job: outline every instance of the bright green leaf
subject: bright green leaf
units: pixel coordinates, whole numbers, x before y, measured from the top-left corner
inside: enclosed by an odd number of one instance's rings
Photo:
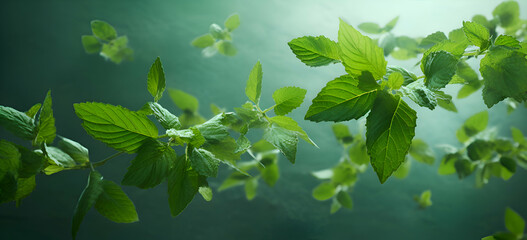
[[[166,86],[165,79],[165,75],[161,61],[159,57],[157,57],[155,61],[152,65],[149,71],[147,81],[147,86],[148,90],[153,97],[154,97],[154,101],[157,102],[162,96]]]
[[[102,45],[96,37],[91,35],[83,35],[81,38],[81,39],[85,52],[89,54],[97,53],[101,51]]]
[[[337,199],[340,204],[344,207],[350,209],[354,208],[353,207],[353,203],[351,198],[348,193],[343,191],[339,191],[339,192],[337,195]]]
[[[101,40],[110,41],[116,38],[117,36],[116,30],[109,24],[106,22],[99,20],[95,20],[91,21],[91,28],[94,35]]]
[[[482,51],[488,48],[490,44],[489,37],[490,39],[490,34],[488,29],[484,26],[476,22],[464,21],[463,24],[463,30],[468,40],[474,45],[479,47],[481,51]]]
[[[232,31],[236,29],[240,25],[240,21],[239,16],[238,14],[232,14],[226,19],[224,24],[226,28],[230,31]]]
[[[292,131],[296,132],[300,138],[301,138],[312,145],[317,146],[309,137],[305,131],[300,127],[296,121],[289,117],[285,116],[276,116],[271,118],[270,117],[271,122],[276,124],[282,128]]]
[[[74,104],[75,111],[78,117],[83,120],[83,126],[87,133],[96,139],[107,144],[112,148],[130,153],[135,152],[142,144],[145,139],[158,137],[158,131],[156,127],[146,116],[129,110],[123,107],[100,103],[92,102],[86,103]]]
[[[152,112],[155,117],[159,122],[165,129],[179,129],[181,128],[181,124],[178,117],[174,115],[164,108],[159,104],[155,102],[148,102],[148,107]]]
[[[312,104],[306,114],[305,119],[308,120],[317,122],[324,121],[333,121],[337,122],[360,118],[370,110],[377,95],[378,89],[374,89],[369,91],[364,91],[359,88],[359,80],[356,78],[349,75],[344,75],[328,83],[318,94],[313,100]]]
[[[211,188],[208,186],[200,186],[198,190],[198,191],[203,198],[207,201],[211,201],[213,197],[213,193]]]
[[[212,153],[204,149],[194,148],[190,153],[189,157],[191,165],[194,170],[201,175],[209,177],[215,177],[217,176],[219,161]]]
[[[261,170],[261,177],[264,181],[267,184],[272,187],[273,187],[279,178],[280,177],[278,165],[279,164],[275,163],[265,167],[265,168]]]
[[[89,211],[96,202],[98,198],[103,191],[103,178],[99,172],[95,171],[91,171],[88,180],[87,186],[83,191],[79,199],[75,208],[74,213],[72,224],[72,238],[75,239],[79,228],[82,221],[87,212]]]
[[[56,135],[55,120],[53,116],[52,104],[51,91],[48,92],[45,99],[40,113],[39,118],[38,132],[36,137],[37,143],[44,142],[48,144],[52,143]]]
[[[83,164],[89,162],[89,153],[88,149],[83,146],[79,143],[72,140],[64,137],[60,137],[60,141],[58,143],[58,147],[63,151],[69,155],[78,164]]]
[[[24,113],[9,107],[0,106],[0,126],[2,126],[7,130],[18,136],[27,140],[31,140],[35,137],[36,131],[36,127],[32,118],[28,116]]]
[[[427,143],[420,139],[413,139],[409,152],[410,156],[416,160],[420,162],[425,163],[431,165],[433,165],[435,158],[434,153]]]
[[[323,201],[332,198],[335,194],[336,189],[334,185],[330,182],[324,182],[319,185],[313,190],[312,194],[315,199],[319,201]]]
[[[403,84],[404,82],[404,78],[402,74],[398,72],[393,72],[393,73],[389,75],[388,82],[388,87],[391,89],[396,90],[400,88]]]
[[[258,104],[260,99],[262,83],[262,75],[263,77],[262,67],[259,61],[254,65],[254,66],[249,75],[245,91],[246,95],[249,99],[250,100],[256,104]]]
[[[340,51],[340,57],[347,72],[358,77],[363,71],[368,71],[373,75],[374,79],[380,79],[386,72],[386,67],[387,63],[384,58],[383,49],[379,47],[368,37],[362,35],[362,34],[346,23],[341,19],[340,21],[338,39],[338,43]]]
[[[256,196],[257,192],[258,182],[258,178],[251,178],[245,182],[245,192],[247,200],[251,201]]]
[[[275,106],[274,111],[277,115],[286,115],[294,109],[300,106],[304,99],[307,90],[301,88],[295,87],[284,87],[275,91],[272,96],[275,102]]]
[[[296,133],[290,130],[277,126],[274,124],[268,128],[265,133],[263,137],[267,141],[280,150],[289,161],[294,164],[295,163],[297,147],[298,142],[298,138]]]
[[[371,160],[371,163],[381,182],[384,183],[387,179],[404,161],[411,144],[412,139],[415,135],[416,119],[417,119],[416,112],[412,109],[398,96],[393,96],[386,93],[381,93],[377,98],[370,113],[367,118],[367,124],[366,143]]]
[[[520,14],[519,9],[519,4],[515,1],[505,1],[500,4],[493,10],[492,15],[498,19],[499,19],[500,23],[501,26],[505,28],[512,26],[514,26],[520,20],[519,17]]]
[[[446,35],[442,32],[438,31],[429,35],[423,39],[421,41],[419,44],[420,47],[428,49],[429,48],[447,39]]]
[[[522,236],[524,232],[525,226],[525,222],[523,218],[517,213],[513,210],[507,206],[505,214],[505,225],[508,230],[512,233],[518,236]]]
[[[314,36],[305,36],[291,40],[288,44],[290,48],[299,60],[306,64],[308,66],[313,67],[324,66],[333,63],[339,62],[338,47],[337,43],[329,39],[324,36],[312,37]]]
[[[237,50],[231,41],[224,40],[220,40],[220,41],[215,44],[217,45],[215,45],[219,53],[220,53],[226,56],[233,56],[237,54]]]
[[[370,34],[378,34],[382,33],[382,29],[383,30],[377,23],[368,22],[366,22],[358,25],[358,28],[363,31]]]

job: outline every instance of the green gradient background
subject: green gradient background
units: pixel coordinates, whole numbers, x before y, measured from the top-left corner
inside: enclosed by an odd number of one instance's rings
[[[305,35],[325,35],[336,40],[339,16],[355,26],[362,22],[371,21],[383,24],[399,14],[400,20],[393,32],[398,35],[423,36],[438,30],[446,32],[460,27],[463,20],[469,20],[475,13],[490,16],[492,10],[501,0],[435,1],[416,0],[398,1],[312,1],[292,0],[250,1],[246,0],[198,1],[139,1],[79,0],[17,1],[5,0],[0,2],[0,104],[23,110],[43,100],[47,89],[52,89],[54,109],[58,134],[77,140],[90,149],[91,159],[96,161],[116,152],[86,135],[73,111],[73,102],[98,101],[138,109],[151,98],[146,89],[146,74],[156,55],[161,57],[167,77],[167,86],[181,89],[195,95],[201,102],[201,114],[210,118],[209,103],[230,109],[245,103],[244,88],[250,69],[258,59],[262,62],[264,73],[262,107],[272,106],[272,91],[283,86],[296,86],[308,89],[305,103],[291,114],[319,145],[317,149],[303,142],[299,144],[297,163],[293,166],[281,157],[281,178],[273,189],[261,184],[256,198],[251,202],[246,201],[242,187],[215,194],[212,202],[206,202],[198,195],[181,215],[175,218],[170,217],[165,183],[147,191],[131,187],[122,187],[135,203],[141,221],[131,224],[118,224],[111,222],[92,210],[86,215],[77,239],[451,239],[477,239],[503,229],[503,214],[506,206],[510,206],[527,218],[527,172],[522,169],[507,182],[495,178],[482,189],[475,189],[473,176],[460,182],[456,176],[439,176],[437,172],[438,160],[433,167],[416,163],[405,181],[391,178],[382,186],[371,169],[361,176],[353,193],[354,209],[329,216],[329,202],[317,202],[310,195],[317,182],[308,172],[333,166],[339,159],[341,150],[331,132],[329,123],[316,124],[302,120],[311,100],[326,82],[345,73],[341,65],[310,69],[294,57],[286,43],[293,38]],[[50,176],[37,176],[37,189],[16,209],[13,203],[0,205],[0,239],[69,239],[73,209],[87,179],[88,171],[67,171]],[[456,101],[460,114],[455,114],[439,109],[432,111],[410,104],[419,111],[416,135],[433,146],[442,143],[456,144],[455,131],[468,116],[485,109],[479,92],[468,98]],[[119,34],[128,36],[130,45],[135,51],[135,61],[116,65],[97,56],[85,54],[80,41],[80,35],[90,34],[89,22],[94,19],[105,20],[115,26]],[[240,13],[241,25],[232,35],[239,54],[231,58],[218,55],[208,59],[202,58],[199,50],[190,46],[191,39],[208,31],[208,26],[214,22],[221,24],[233,12]],[[502,136],[510,136],[509,127],[516,126],[527,134],[527,112],[524,107],[507,116],[503,103],[490,110],[490,125],[496,126]],[[111,161],[100,169],[105,178],[120,182],[133,155]],[[434,206],[424,211],[419,210],[411,197],[426,189],[431,189]],[[399,61],[388,58],[389,65],[400,65],[419,73],[419,67],[412,67],[417,60]],[[166,95],[160,102],[172,111],[178,112]],[[527,18],[527,1],[520,0],[521,18]],[[227,172],[224,168],[219,178],[209,180],[216,189]],[[0,138],[14,140],[13,136],[1,129]],[[455,95],[457,88],[449,86],[446,91]]]

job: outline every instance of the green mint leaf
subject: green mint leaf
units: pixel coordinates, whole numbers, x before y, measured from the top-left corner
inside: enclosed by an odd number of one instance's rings
[[[42,105],[41,103],[36,103],[38,104],[33,105],[29,110],[24,113],[29,117],[34,119],[36,115],[40,109]]]
[[[171,162],[177,158],[175,151],[164,143],[157,140],[150,140],[144,142],[137,152],[136,156],[132,161],[122,181],[122,185],[133,185],[143,189],[155,187],[163,181],[168,174],[169,169]]]
[[[424,73],[424,62],[431,53],[442,51],[445,51],[453,55],[459,59],[461,58],[469,44],[468,40],[466,41],[458,42],[454,42],[449,40],[445,40],[431,47],[426,51],[423,54],[423,56],[421,62],[421,69]]]
[[[312,37],[314,36],[306,36],[298,38],[292,40],[288,43],[289,47],[299,60],[308,66],[313,67],[324,66],[333,63],[339,62],[338,47],[337,43],[329,39],[324,36]]]
[[[494,45],[498,46],[499,45],[508,47],[514,49],[521,49],[522,47],[517,39],[511,36],[505,35],[501,35],[495,40]]]
[[[36,138],[36,141],[38,145],[42,142],[44,142],[48,144],[52,143],[56,135],[55,120],[53,116],[52,104],[51,91],[48,91],[41,110],[39,117],[39,121],[38,130]]]
[[[498,19],[499,19],[500,23],[500,25],[504,28],[511,27],[517,24],[520,20],[519,15],[520,15],[519,8],[519,4],[515,1],[505,1],[500,4],[493,10],[492,15]]]
[[[209,32],[215,40],[216,39],[224,39],[224,34],[222,28],[218,25],[214,23],[209,26]]]
[[[211,34],[205,34],[194,39],[191,43],[192,46],[200,48],[205,48],[214,45],[215,41]]]
[[[445,155],[441,161],[440,165],[438,169],[438,174],[441,175],[448,175],[456,173],[455,162],[462,157],[460,155],[459,153],[451,153],[446,155]]]
[[[249,149],[251,147],[251,143],[247,137],[244,136],[246,135],[241,135],[236,141],[237,148],[235,149],[235,153],[242,153]]]
[[[261,177],[268,186],[273,187],[276,183],[278,180],[280,176],[278,164],[274,161],[273,164],[268,165],[264,168],[260,170],[261,172]],[[276,155],[270,155],[275,157],[274,158],[273,160],[276,160],[277,160]]]
[[[400,37],[396,37],[396,45],[398,48],[412,51],[416,51],[418,48],[418,44],[416,40],[412,38],[405,36],[398,36]]]
[[[337,195],[337,199],[338,201],[342,206],[343,207],[350,209],[354,208],[353,207],[353,203],[351,198],[349,194],[350,193],[348,193],[344,191],[339,191],[339,192]]]
[[[152,112],[155,117],[159,122],[165,129],[179,129],[181,128],[181,124],[178,117],[174,115],[164,108],[159,104],[155,102],[150,102],[146,104],[148,104],[149,108]]]
[[[219,53],[226,56],[234,56],[237,54],[237,50],[231,41],[225,40],[220,40],[216,45],[216,47]]]
[[[16,191],[14,200],[17,201],[16,206],[18,207],[20,204],[20,200],[30,195],[36,187],[35,177],[34,175],[32,176],[27,178],[23,178],[19,177],[17,180],[17,189]]]
[[[484,81],[478,81],[471,84],[464,85],[459,91],[457,95],[457,98],[460,99],[465,98],[471,95],[481,88],[483,84],[481,83]]]
[[[251,178],[252,177],[243,174],[239,172],[233,172],[228,178],[224,180],[218,189],[219,192],[238,186],[245,184],[245,181]]]
[[[457,28],[459,29],[455,29],[449,32],[448,37],[448,39],[454,42],[463,42],[467,40],[467,38],[463,29],[464,28]]]
[[[480,71],[484,79],[483,99],[485,103],[489,108],[509,96],[519,102],[527,100],[527,60],[523,54],[503,46],[495,46],[490,48],[486,56],[481,60],[480,67]]]
[[[296,121],[289,117],[285,116],[277,116],[270,118],[271,122],[276,124],[280,127],[297,133],[298,136],[307,142],[314,146],[317,146],[309,137],[305,131],[300,127]]]
[[[120,186],[115,183],[111,181],[103,180],[102,183],[102,191],[95,203],[95,207],[98,212],[105,217],[114,222],[119,223],[130,223],[134,222],[139,221],[137,213],[135,207],[133,203],[129,198],[122,190]]]
[[[247,200],[251,201],[256,196],[257,192],[258,182],[258,178],[251,178],[245,182],[245,187],[244,187]]]
[[[409,152],[410,156],[419,162],[425,163],[430,165],[434,165],[435,157],[434,153],[427,143],[420,139],[413,139],[412,143],[410,147]]]
[[[432,205],[431,196],[432,194],[430,190],[425,190],[427,191],[423,191],[420,196],[418,196],[414,197],[414,198],[419,205],[419,207],[423,209],[428,207]]]
[[[363,31],[370,34],[378,34],[382,33],[383,29],[376,23],[370,22],[366,22],[358,25],[358,28]]]
[[[217,176],[219,161],[212,153],[204,149],[197,148],[193,148],[190,153],[189,157],[191,166],[198,174],[209,177],[215,177]]]
[[[517,236],[522,236],[524,232],[525,226],[525,222],[523,218],[517,213],[513,210],[507,206],[505,214],[505,225],[506,227],[509,231]]]
[[[306,114],[305,119],[308,120],[317,122],[324,121],[333,121],[337,122],[360,118],[370,110],[377,95],[378,89],[367,91],[359,90],[359,80],[349,75],[345,75],[328,82],[327,84],[318,94],[313,100],[312,104]]]
[[[415,135],[416,119],[417,119],[416,112],[407,105],[400,97],[391,95],[387,93],[382,92],[377,98],[370,113],[367,118],[367,122],[366,143],[371,160],[372,165],[379,178],[380,182],[384,183],[388,178],[404,161],[411,144],[412,139]]]
[[[93,34],[94,35],[98,38],[105,41],[110,41],[116,38],[117,36],[116,30],[109,24],[106,22],[99,20],[95,20],[91,21],[91,27]]]
[[[276,124],[272,124],[266,131],[263,137],[266,141],[270,143],[275,147],[280,150],[289,161],[294,164],[295,163],[297,147],[298,139],[297,134],[294,132],[278,126]]]
[[[419,43],[419,47],[427,49],[437,44],[442,42],[447,39],[446,35],[442,32],[438,31],[429,35],[420,41],[422,42]]]
[[[249,75],[245,91],[246,95],[249,99],[250,100],[256,104],[258,104],[260,99],[262,83],[262,75],[263,77],[262,67],[259,61],[254,65],[254,66]]]
[[[193,170],[187,169],[187,165],[185,160],[185,156],[181,156],[175,163],[175,165],[170,171],[168,178],[168,199],[172,217],[174,217],[180,214],[192,200],[198,191],[198,174]]]
[[[527,141],[524,136],[522,132],[518,128],[512,127],[511,126],[511,131],[513,140],[519,144],[519,145],[527,148]]]
[[[399,17],[400,16],[398,16],[394,18],[383,27],[383,31],[388,32],[392,30],[394,28],[398,21]]]
[[[487,111],[483,111],[476,114],[475,114],[467,119],[464,124],[461,128],[457,130],[456,134],[458,138],[461,142],[465,142],[469,138],[486,129],[488,122],[488,120],[489,116]]]
[[[387,72],[383,77],[384,81],[388,81],[389,80],[389,76],[396,72],[401,73],[404,79],[403,86],[405,86],[415,81],[417,81],[417,76],[413,73],[401,67],[398,67],[390,66],[388,67],[387,68]]]
[[[467,38],[471,43],[480,48],[480,51],[486,50],[489,47],[490,43],[490,39],[489,41],[490,35],[489,30],[484,26],[476,22],[464,21],[463,24],[463,30]]]
[[[55,147],[50,146],[45,148],[47,156],[48,156],[53,163],[54,164],[61,167],[66,168],[75,166],[76,164],[75,160],[69,155],[65,152],[60,149]]]
[[[347,72],[358,77],[363,71],[368,71],[373,74],[374,79],[380,79],[386,72],[386,67],[387,63],[384,58],[383,49],[377,46],[370,38],[363,35],[341,19],[340,21],[338,37],[338,43],[340,51],[340,57]]]
[[[331,198],[335,195],[336,191],[336,187],[330,182],[324,182],[320,184],[313,190],[312,194],[315,199],[319,201],[323,201],[327,200]]]
[[[96,37],[91,35],[84,35],[81,37],[81,41],[83,45],[85,52],[89,54],[97,53],[101,51],[102,45]]]
[[[411,160],[410,162],[407,158],[397,169],[393,174],[393,176],[399,179],[405,179],[409,174],[411,167]]]
[[[36,126],[32,118],[24,113],[10,107],[0,106],[0,126],[2,126],[7,130],[17,136],[27,140],[31,140],[34,139],[36,132]]]
[[[350,157],[352,162],[353,162],[359,165],[365,165],[369,163],[370,162],[370,158],[367,152],[367,148],[365,142],[361,140],[361,141],[354,144],[349,148],[348,154]]]
[[[219,142],[215,142],[211,144],[208,144],[203,148],[213,154],[215,158],[230,166],[240,159],[242,152],[235,152],[238,147],[237,142],[232,137],[228,136],[228,137]]]
[[[72,238],[75,239],[81,223],[83,219],[86,214],[92,207],[96,202],[98,198],[103,191],[103,178],[101,174],[96,171],[91,171],[89,176],[87,185],[85,189],[83,190],[75,208],[74,213],[72,224]]]
[[[276,105],[273,111],[278,115],[285,115],[301,105],[304,99],[307,90],[301,88],[295,87],[284,87],[275,91],[272,96],[274,100]]]
[[[479,82],[479,78],[476,72],[464,61],[459,61],[457,65],[456,75],[463,79],[464,79],[465,82],[471,85],[473,85]]]
[[[396,90],[400,88],[403,84],[404,82],[404,78],[402,74],[398,72],[394,72],[390,74],[388,80],[388,87],[391,89]]]
[[[431,90],[435,90],[440,89],[444,87],[449,83],[456,72],[457,68],[458,58],[451,54],[445,51],[431,52],[423,61],[424,73],[426,77],[425,82],[425,86]]]
[[[453,112],[458,112],[457,108],[452,100],[452,96],[444,93],[445,92],[439,91],[435,91],[434,94],[435,94],[437,98],[436,98],[438,106],[439,106],[446,110]]]
[[[226,118],[224,113],[220,113],[209,120],[199,125],[195,126],[200,132],[204,138],[208,141],[220,141],[228,137],[229,133],[227,127],[223,125],[222,121]]]
[[[123,107],[100,103],[92,102],[74,104],[75,111],[78,117],[83,120],[83,126],[87,133],[98,140],[117,150],[132,153],[136,151],[142,144],[145,139],[158,137],[158,131],[156,127],[146,116],[129,110]]]
[[[353,142],[354,138],[353,137],[349,131],[349,129],[347,125],[340,123],[334,123],[336,124],[332,124],[332,130],[335,136],[338,141],[344,144],[348,144]]]
[[[420,106],[429,108],[430,110],[434,110],[437,105],[437,99],[434,93],[429,89],[425,87],[421,79],[412,83],[406,86],[401,88],[401,93],[402,93]]]
[[[470,160],[466,159],[459,159],[455,161],[454,166],[460,180],[470,175],[474,172],[474,166],[472,162]]]
[[[206,140],[198,129],[194,127],[193,127],[189,129],[180,130],[172,129],[167,130],[166,133],[169,137],[173,138],[175,143],[177,144],[184,145],[182,144],[187,143],[195,147],[199,147],[203,144],[204,144]]]
[[[153,97],[154,97],[154,101],[157,102],[162,96],[166,86],[165,79],[165,75],[161,61],[159,57],[157,57],[155,61],[152,65],[149,71],[147,81],[147,86],[148,90]]]
[[[225,21],[224,24],[227,29],[232,32],[234,30],[239,27],[240,23],[239,15],[235,13],[235,14],[230,15]]]
[[[211,188],[208,186],[200,186],[198,190],[198,191],[202,197],[203,197],[205,201],[211,201],[213,197],[213,193]]]
[[[77,164],[81,164],[88,163],[89,161],[89,153],[88,149],[83,146],[79,143],[72,140],[64,137],[60,137],[60,141],[58,143],[58,147],[63,151],[69,155]]]

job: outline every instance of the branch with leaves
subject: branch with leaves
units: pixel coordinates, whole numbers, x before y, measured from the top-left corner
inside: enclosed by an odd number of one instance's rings
[[[104,58],[118,64],[125,60],[129,61],[133,60],[133,50],[128,47],[128,40],[127,36],[118,36],[115,28],[106,22],[99,20],[94,20],[90,22],[93,35],[84,35],[81,37],[82,43],[86,53],[91,54],[97,53]]]
[[[202,55],[205,57],[210,57],[214,56],[218,52],[223,55],[228,56],[233,56],[237,54],[237,50],[232,42],[232,31],[239,27],[240,23],[239,14],[232,14],[225,20],[224,25],[225,29],[215,23],[211,24],[209,28],[209,33],[203,35],[195,38],[191,43],[191,45],[198,48],[202,48]]]

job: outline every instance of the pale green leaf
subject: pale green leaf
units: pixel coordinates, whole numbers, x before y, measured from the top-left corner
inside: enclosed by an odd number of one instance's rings
[[[213,193],[211,188],[208,186],[200,186],[198,189],[198,191],[205,201],[211,201],[213,197]]]
[[[383,31],[388,32],[392,30],[394,28],[398,21],[399,17],[400,16],[397,16],[394,18],[384,26]]]
[[[299,60],[306,64],[308,66],[313,67],[324,66],[333,63],[339,62],[338,46],[337,43],[329,39],[324,36],[312,37],[314,36],[305,36],[291,40],[288,44],[290,48]]]
[[[307,90],[301,88],[295,87],[284,87],[275,91],[272,96],[275,102],[275,106],[274,111],[277,115],[286,115],[294,109],[300,106],[304,99]]]
[[[337,122],[360,118],[370,110],[377,95],[378,89],[374,89],[367,91],[361,90],[359,87],[359,80],[356,78],[349,75],[345,75],[329,82],[318,94],[313,100],[312,104],[306,114],[305,119],[308,120],[317,122],[324,121],[333,121]]]
[[[522,132],[518,128],[512,127],[511,126],[511,131],[513,140],[522,146],[527,148],[527,141],[524,136]]]
[[[235,149],[235,153],[245,152],[247,150],[251,147],[251,143],[247,137],[244,136],[246,135],[241,135],[236,141],[237,148]]]
[[[258,182],[258,178],[251,178],[245,182],[245,192],[247,200],[251,201],[256,196],[257,192]]]
[[[148,90],[153,97],[154,97],[154,101],[157,102],[162,96],[166,86],[165,79],[165,75],[161,61],[159,57],[157,57],[155,61],[152,65],[149,71],[147,79],[147,86]]]
[[[332,203],[330,209],[330,214],[333,214],[337,212],[342,206],[335,197],[334,199],[333,197]]]
[[[438,174],[441,175],[447,175],[454,174],[456,171],[455,167],[455,163],[460,156],[456,153],[457,154],[448,154],[444,156],[442,160],[438,169]]]
[[[237,50],[231,41],[225,40],[220,40],[220,41],[215,44],[217,45],[215,45],[219,53],[226,56],[233,56],[237,54]]]
[[[419,44],[420,47],[428,49],[428,48],[432,47],[432,46],[442,42],[447,39],[446,35],[442,32],[438,31],[429,35],[423,39],[421,41]]]
[[[382,76],[385,81],[388,81],[389,77],[390,76],[394,73],[396,72],[401,73],[404,79],[403,86],[406,86],[411,83],[418,80],[416,75],[413,73],[401,67],[388,66],[386,75]]]
[[[109,24],[106,22],[99,20],[94,20],[92,21],[91,22],[91,28],[94,35],[98,38],[102,40],[109,41],[115,39],[117,36],[116,30]]]
[[[245,91],[246,95],[249,99],[250,100],[256,104],[258,104],[260,99],[262,83],[262,75],[263,77],[262,67],[259,61],[254,65],[254,66],[249,75]]]
[[[98,212],[105,217],[114,222],[119,223],[130,223],[134,222],[139,221],[137,213],[134,204],[122,190],[120,186],[115,183],[111,181],[103,180],[102,183],[102,192],[95,203],[95,207]]]
[[[31,118],[34,118],[40,109],[42,105],[41,103],[36,103],[38,104],[33,105],[29,110],[24,113]]]
[[[515,49],[521,49],[522,47],[517,39],[511,36],[505,35],[501,35],[495,40],[494,45],[499,45],[504,46]]]
[[[520,21],[519,15],[520,15],[518,2],[514,1],[505,1],[500,4],[493,10],[492,15],[498,19],[499,19],[500,23],[501,26],[505,28],[512,26],[514,26],[519,21]]]
[[[199,107],[199,104],[197,99],[193,96],[183,91],[176,89],[169,89],[168,91],[170,96],[172,100],[176,106],[184,111],[197,112]]]
[[[413,139],[409,152],[410,156],[416,160],[420,162],[425,163],[431,165],[435,164],[434,163],[435,158],[434,153],[427,143],[420,139]]]
[[[525,222],[523,218],[517,213],[513,210],[511,208],[507,207],[505,214],[505,225],[508,230],[512,233],[518,236],[522,236],[524,232],[525,226]]]
[[[404,78],[402,74],[398,72],[394,72],[390,74],[388,80],[388,87],[391,89],[396,90],[400,88],[403,84],[404,82]]]
[[[330,182],[324,182],[320,184],[313,190],[312,194],[313,196],[316,200],[323,201],[332,198],[335,194],[336,193],[336,189],[334,185]]]
[[[125,36],[121,36],[117,38],[108,43],[104,43],[101,50],[100,55],[106,59],[108,59],[117,64],[118,64],[124,60],[133,60],[133,50],[129,48],[128,49],[127,43],[128,45],[128,38]]]
[[[91,171],[88,180],[87,186],[83,191],[80,197],[74,210],[74,214],[72,224],[72,238],[75,239],[79,228],[82,221],[87,212],[89,211],[96,202],[98,198],[103,191],[103,178],[101,174],[96,171]]]
[[[337,140],[342,143],[347,144],[352,143],[354,139],[349,130],[348,126],[344,124],[340,123],[334,123],[336,124],[332,124],[332,130]]]
[[[405,179],[409,174],[411,167],[411,161],[407,160],[405,160],[393,174],[393,176],[399,179]]]
[[[261,171],[261,177],[267,185],[273,187],[279,178],[280,177],[279,168],[277,163],[273,163],[275,164],[268,165],[263,169]]]
[[[354,208],[353,207],[353,203],[351,198],[349,194],[349,193],[343,191],[339,191],[339,192],[337,195],[337,199],[340,204],[344,207],[350,209]]]
[[[16,191],[14,200],[17,201],[17,207],[19,206],[20,200],[30,195],[31,193],[35,188],[36,187],[35,176],[30,176],[32,177],[24,178],[20,178],[20,176],[17,180],[17,189]]]
[[[97,53],[101,51],[101,49],[102,45],[96,37],[91,35],[84,35],[81,37],[81,41],[83,45],[85,52],[89,54]]]
[[[492,155],[494,151],[494,144],[491,142],[485,140],[479,139],[478,139],[470,143],[467,147],[467,154],[469,158],[473,161],[482,160],[488,160]]]
[[[363,31],[370,34],[378,34],[382,33],[383,29],[376,23],[370,22],[366,22],[358,25],[358,28]]]
[[[155,102],[148,102],[148,107],[152,112],[155,117],[159,122],[165,129],[179,129],[181,128],[181,124],[178,117],[169,112],[168,110],[164,108],[159,104]]]
[[[215,40],[216,39],[224,39],[224,33],[221,27],[217,24],[214,23],[209,26],[209,32]]]
[[[214,45],[215,41],[211,34],[206,34],[195,38],[191,43],[192,46],[200,48],[205,48]]]
[[[340,57],[347,72],[358,77],[363,71],[368,71],[373,75],[374,79],[380,79],[386,72],[386,67],[387,63],[384,58],[383,49],[379,47],[368,37],[362,35],[362,34],[346,23],[341,19],[340,21],[338,39],[338,43],[340,51]]]
[[[58,147],[63,151],[69,155],[78,164],[83,164],[89,162],[89,153],[88,149],[83,146],[79,143],[72,140],[64,137],[60,137],[60,141],[58,143]]]
[[[156,186],[162,182],[168,174],[170,165],[177,157],[175,151],[164,143],[157,140],[148,140],[143,143],[142,146],[138,149],[136,157],[132,161],[122,181],[122,185],[132,185],[141,188],[151,188]]]
[[[50,146],[45,148],[48,157],[49,157],[53,164],[62,167],[66,168],[75,166],[76,164],[75,160],[69,155],[65,152],[58,148]]]
[[[158,131],[156,127],[146,116],[129,110],[123,107],[100,103],[92,102],[74,104],[75,111],[78,117],[83,120],[83,126],[87,133],[96,139],[105,143],[109,146],[120,151],[131,153],[135,152],[142,144],[145,139],[154,138],[158,137]]]
[[[239,27],[240,23],[239,15],[235,13],[235,14],[230,15],[225,21],[224,24],[226,28],[230,31],[232,31]]]
[[[366,143],[371,160],[371,163],[381,182],[384,183],[387,179],[404,161],[410,147],[412,139],[415,135],[416,119],[417,119],[416,112],[412,109],[398,96],[393,96],[387,93],[383,93],[378,95],[371,112],[367,118],[367,124]]]

